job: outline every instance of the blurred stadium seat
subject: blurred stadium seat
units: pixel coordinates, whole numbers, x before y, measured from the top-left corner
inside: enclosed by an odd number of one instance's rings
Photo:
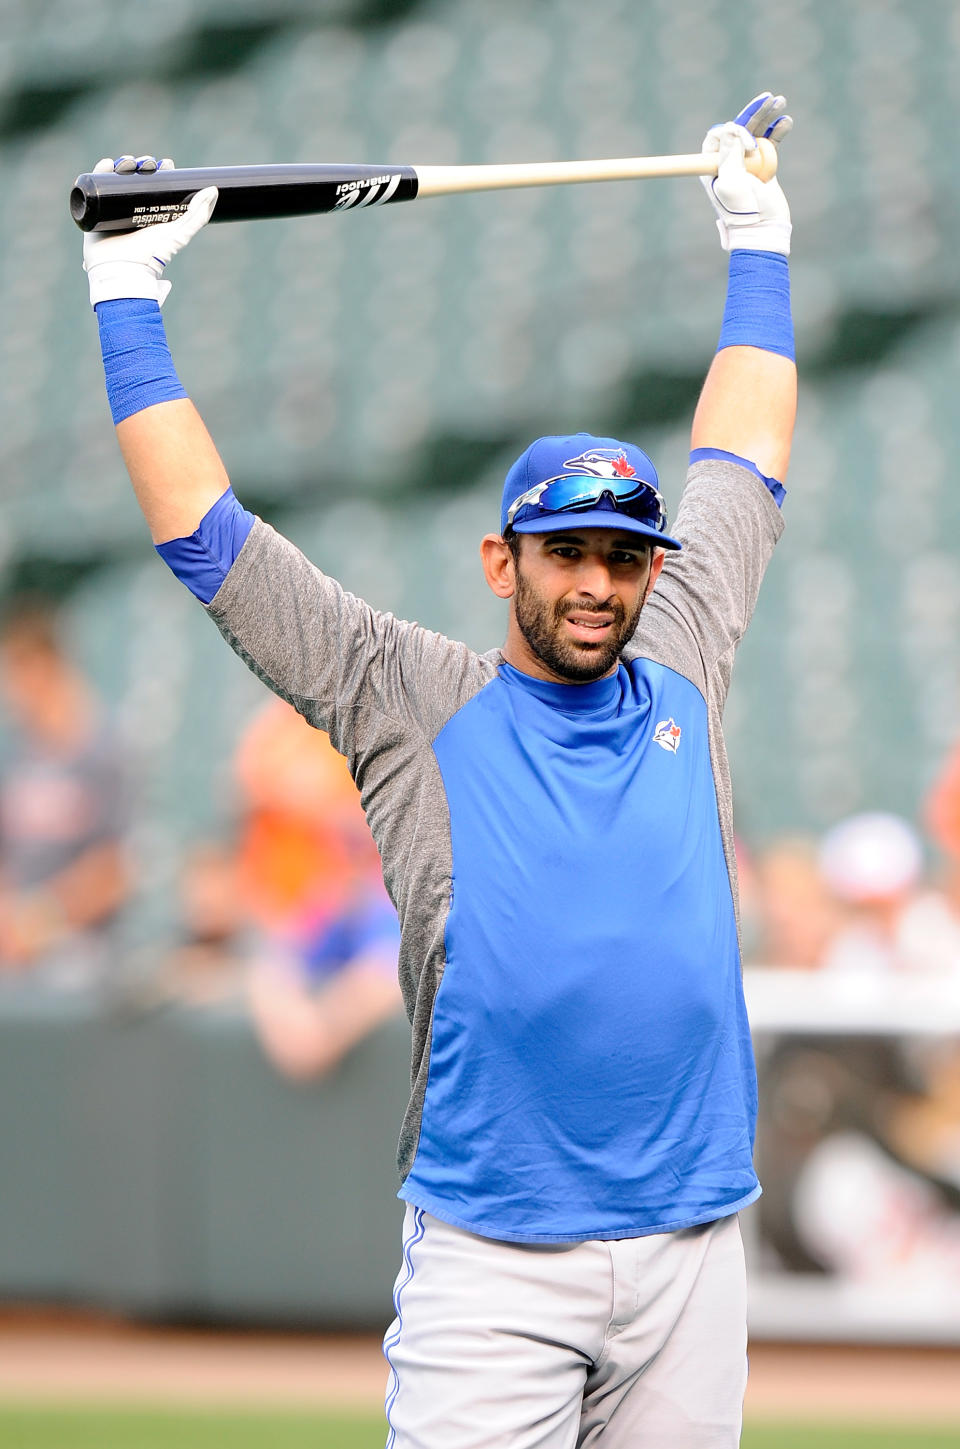
[[[960,658],[956,556],[960,511],[946,468],[957,441],[958,184],[949,146],[959,22],[949,3],[808,3],[732,14],[712,0],[697,4],[547,1],[534,17],[504,0],[373,6],[357,0],[173,0],[154,8],[111,0],[0,2],[0,69],[8,98],[63,82],[61,109],[9,123],[0,153],[7,216],[32,218],[0,232],[0,455],[5,499],[0,550],[8,590],[51,561],[85,577],[71,607],[111,696],[156,749],[150,809],[169,831],[189,833],[230,806],[209,784],[256,692],[150,553],[114,447],[66,197],[71,177],[113,148],[164,151],[185,164],[311,159],[461,162],[694,150],[705,125],[767,83],[785,90],[799,124],[783,163],[796,225],[795,300],[805,391],[791,480],[790,531],[747,644],[729,714],[743,828],[761,835],[787,825],[817,827],[866,802],[909,811],[957,725]],[[718,328],[724,263],[695,183],[651,182],[441,200],[354,217],[213,228],[178,273],[167,322],[180,372],[218,439],[240,495],[283,525],[314,557],[375,602],[486,646],[499,637],[499,618],[469,560],[492,517],[502,468],[531,435],[563,426],[635,430],[659,462],[673,504],[684,467],[686,422]],[[250,42],[230,51],[231,26]]]

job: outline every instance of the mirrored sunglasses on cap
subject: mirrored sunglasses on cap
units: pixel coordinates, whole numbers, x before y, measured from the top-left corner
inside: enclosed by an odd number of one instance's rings
[[[508,509],[506,519],[507,527],[541,517],[544,512],[559,512],[576,511],[597,506],[608,498],[615,511],[645,524],[652,530],[662,533],[666,527],[667,517],[663,497],[653,486],[639,477],[599,478],[581,475],[560,475],[538,483],[515,499]]]

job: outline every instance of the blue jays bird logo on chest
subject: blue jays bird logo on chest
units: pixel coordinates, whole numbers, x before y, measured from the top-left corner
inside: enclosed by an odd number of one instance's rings
[[[682,732],[681,727],[675,723],[674,719],[671,717],[666,720],[658,722],[653,733],[653,741],[665,750],[675,754],[677,753]]]

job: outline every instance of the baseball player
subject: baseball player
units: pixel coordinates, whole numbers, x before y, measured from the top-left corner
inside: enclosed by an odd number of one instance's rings
[[[794,421],[796,382],[788,284],[789,210],[778,183],[754,181],[743,165],[759,134],[780,141],[791,126],[783,98],[765,92],[705,140],[719,155],[718,177],[707,187],[730,264],[721,339],[695,414],[687,488],[670,533],[652,461],[633,443],[581,433],[538,438],[508,470],[498,528],[480,544],[486,582],[510,606],[505,646],[484,654],[372,608],[346,592],[235,498],[215,447],[173,370],[160,316],[165,265],[208,220],[216,193],[199,192],[181,219],[124,236],[87,234],[84,252],[119,445],[160,555],[201,601],[230,645],[269,687],[330,736],[355,775],[402,927],[400,976],[413,1031],[412,1091],[398,1150],[406,1217],[394,1321],[385,1338],[391,1449],[727,1448],[738,1443],[746,1366],[744,1262],[736,1214],[760,1193],[751,1160],[756,1084],[741,986],[730,787],[720,722],[732,664],[781,526],[780,507]],[[156,169],[155,159],[123,157],[105,167]]]

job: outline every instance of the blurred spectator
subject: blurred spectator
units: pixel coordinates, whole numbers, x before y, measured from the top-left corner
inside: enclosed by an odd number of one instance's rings
[[[953,1187],[953,1207],[960,1211],[960,1045],[953,1039],[926,1046],[919,1067],[923,1075],[923,1090],[904,1097],[891,1106],[887,1120],[887,1134],[902,1161],[930,1178]]]
[[[943,881],[945,892],[955,910],[960,911],[960,741],[949,753],[943,767],[933,783],[924,805],[924,822],[931,838],[943,854],[946,866]]]
[[[239,747],[235,770],[245,806],[237,865],[244,908],[260,939],[249,992],[256,1027],[267,1056],[283,1072],[298,1079],[328,1072],[355,1043],[403,1007],[397,981],[399,930],[396,914],[383,886],[379,859],[346,763],[323,734],[308,726],[291,707],[273,700],[254,719]]]
[[[757,1149],[767,1188],[756,1215],[763,1243],[774,1249],[782,1266],[796,1272],[825,1272],[851,1282],[913,1283],[954,1293],[960,1277],[960,1055],[955,1042],[909,1044],[889,1033],[813,1036],[787,1031],[762,1053]],[[904,818],[871,811],[845,819],[827,832],[817,848],[782,842],[760,862],[767,931],[765,964],[822,967],[821,991],[846,995],[845,978],[860,978],[871,992],[878,977],[903,972],[945,976],[960,971],[960,921],[948,896],[925,883],[922,839]]]
[[[839,1173],[838,1196],[847,1192],[842,1165],[830,1151],[820,1152],[825,1145],[857,1138],[893,1160],[886,1146],[888,1115],[902,1103],[913,1099],[920,1084],[906,1064],[897,1041],[869,1036],[811,1036],[788,1031],[767,1046],[760,1059],[760,1102],[757,1132],[757,1151],[765,1187],[756,1214],[764,1242],[774,1248],[782,1265],[795,1272],[845,1272],[845,1266],[828,1250],[818,1226],[807,1222],[813,1204],[800,1197],[809,1164],[816,1164],[817,1202],[826,1177],[835,1170]]]
[[[881,1283],[885,1289],[919,1291],[953,1300],[960,1284],[960,1216],[950,1209],[937,1185],[901,1165],[889,1152],[865,1134],[850,1132],[827,1137],[811,1152],[795,1185],[796,1214],[806,1241],[830,1271],[850,1281]]]
[[[127,823],[127,787],[118,740],[106,724],[94,692],[64,648],[53,611],[43,604],[24,602],[11,609],[0,624],[0,689],[12,730],[0,771],[0,968],[5,974],[29,972],[57,985],[85,985],[101,981],[114,962],[113,933],[132,883],[123,841]]]
[[[758,858],[755,868],[756,913],[758,920],[755,958],[764,966],[810,970],[821,966],[832,937],[840,925],[841,914],[825,885],[819,866],[816,843],[802,837],[787,837],[775,843]]]
[[[943,894],[924,885],[923,844],[910,823],[894,815],[877,812],[853,816],[833,827],[821,842],[820,865],[825,884],[846,914],[846,920],[828,945],[822,964],[827,969],[872,974],[896,969],[938,974],[960,971],[960,920]]]
[[[188,852],[181,871],[180,894],[182,940],[166,961],[161,986],[163,994],[190,1005],[206,1005],[236,999],[242,995],[246,970],[245,923],[240,876],[234,847],[222,841],[201,841]]]

